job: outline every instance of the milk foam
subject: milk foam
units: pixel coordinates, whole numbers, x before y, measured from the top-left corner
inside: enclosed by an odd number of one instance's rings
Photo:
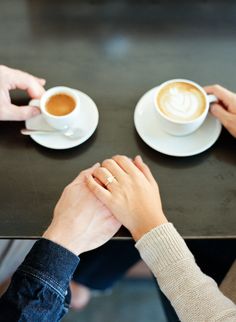
[[[192,120],[196,118],[201,115],[204,109],[204,102],[205,102],[203,94],[195,87],[191,85],[187,84],[176,83],[168,85],[162,89],[159,95],[159,106],[164,113],[172,119],[185,121]]]

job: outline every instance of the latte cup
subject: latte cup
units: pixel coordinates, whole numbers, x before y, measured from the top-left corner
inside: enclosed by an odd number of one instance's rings
[[[154,96],[154,104],[157,116],[159,123],[163,130],[172,135],[177,136],[182,136],[190,134],[197,130],[201,126],[205,120],[209,111],[210,104],[219,100],[213,95],[208,95],[201,86],[194,82],[189,80],[183,79],[175,79],[164,82],[156,89]],[[160,100],[160,96],[163,91],[167,88],[174,88],[175,84],[179,85],[183,84],[186,85],[186,92],[181,93],[181,90],[173,89],[169,96],[165,92],[165,99],[163,99],[164,103],[162,104],[166,104],[166,113],[161,105]],[[187,114],[193,110],[192,118],[184,118],[185,112],[187,116]],[[199,116],[196,112],[198,101],[199,99],[199,106],[203,110],[199,111]],[[188,86],[192,89],[193,93],[188,92]],[[183,118],[178,116],[182,114]],[[175,104],[177,105],[175,111]]]
[[[29,104],[32,106],[36,106],[40,109],[43,116],[47,123],[52,127],[59,130],[63,130],[74,127],[78,127],[79,116],[80,106],[80,99],[77,91],[71,88],[62,86],[58,86],[50,89],[45,92],[39,100],[35,99],[31,100]],[[49,113],[46,107],[47,103],[52,96],[59,95],[63,95],[63,94],[68,96],[72,98],[75,102],[75,106],[71,112],[67,114],[63,115],[56,115]]]

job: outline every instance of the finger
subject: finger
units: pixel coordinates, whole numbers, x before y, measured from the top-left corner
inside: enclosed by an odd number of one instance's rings
[[[127,174],[132,175],[137,175],[138,173],[136,166],[134,165],[132,160],[125,156],[119,155],[113,157],[112,158]]]
[[[232,114],[230,119],[229,120],[227,125],[227,129],[231,135],[235,138],[236,138],[236,115],[234,114]]]
[[[100,167],[100,163],[98,162],[96,163],[88,169],[87,170],[88,173],[91,174],[95,171],[94,170]]]
[[[227,128],[228,128],[229,122],[231,115],[229,112],[220,105],[215,103],[211,107],[211,113]]]
[[[209,94],[213,94],[228,107],[232,104],[232,99],[233,101],[234,97],[235,94],[227,89],[219,85],[212,85],[204,87],[205,91]]]
[[[40,110],[38,108],[30,106],[17,106],[12,104],[7,108],[6,109],[4,115],[4,119],[7,120],[11,120],[20,121],[29,119],[39,114],[40,114]]]
[[[117,184],[118,183],[116,179],[112,174],[110,171],[103,167],[99,167],[93,171],[93,174],[94,178],[98,179],[109,191],[112,191]],[[109,178],[113,179],[111,180],[113,181],[109,182]]]
[[[148,181],[152,184],[156,183],[156,182],[149,168],[143,161],[141,157],[142,156],[136,156],[134,160],[134,163],[138,168],[144,175]]]
[[[84,180],[85,180],[85,179],[88,175],[92,175],[92,173],[93,173],[95,169],[100,167],[100,163],[95,163],[94,165],[89,168],[84,170],[80,172],[78,176],[70,183],[73,184],[77,184]]]
[[[102,162],[102,167],[106,168],[117,180],[119,182],[121,182],[127,175],[125,171],[112,159],[107,159]]]
[[[14,70],[10,69],[11,71],[11,80],[10,89],[14,89],[17,88],[22,90],[26,90],[31,98],[40,98],[46,90],[43,87],[43,83],[45,84],[42,79],[39,79],[27,73],[23,72],[19,70]]]
[[[219,119],[219,120],[228,131],[235,137],[236,137],[236,115],[228,112],[221,106],[217,104],[214,104],[211,109],[212,114],[217,118]]]
[[[90,190],[97,198],[99,200],[106,206],[109,207],[109,205],[111,201],[112,196],[110,191],[103,187],[98,183],[96,181],[91,174],[86,177],[86,181],[87,185]]]
[[[45,86],[46,82],[46,80],[41,78],[37,78],[39,82],[42,86]]]

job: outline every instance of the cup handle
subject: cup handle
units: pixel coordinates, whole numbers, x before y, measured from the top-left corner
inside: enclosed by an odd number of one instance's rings
[[[29,106],[38,107],[40,109],[41,109],[40,106],[40,100],[38,99],[32,99],[31,101],[30,99]]]
[[[207,95],[207,97],[209,104],[214,103],[218,101],[218,99],[215,95],[209,94],[211,95]]]

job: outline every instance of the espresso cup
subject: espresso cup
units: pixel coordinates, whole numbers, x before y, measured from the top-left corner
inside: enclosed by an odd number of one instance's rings
[[[163,130],[170,134],[177,136],[182,136],[190,134],[197,130],[203,123],[208,113],[210,104],[219,100],[213,95],[207,95],[203,88],[195,82],[184,79],[173,79],[163,83],[156,89],[154,97],[154,104],[158,120]]]
[[[66,87],[62,86],[58,86],[50,89],[45,92],[39,100],[35,99],[30,101],[30,105],[38,107],[41,111],[44,118],[50,126],[56,129],[60,130],[64,130],[73,127],[78,127],[80,104],[80,99],[78,93],[73,89]],[[59,109],[61,103],[63,103],[62,110]]]

